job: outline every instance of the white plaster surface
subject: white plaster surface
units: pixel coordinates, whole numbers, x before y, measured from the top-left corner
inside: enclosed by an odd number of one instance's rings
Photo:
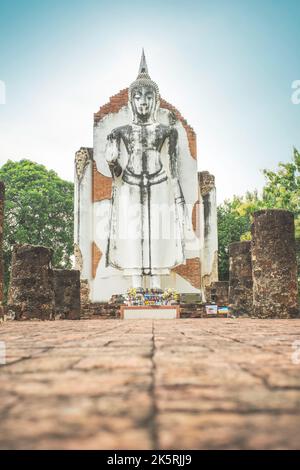
[[[82,253],[83,267],[81,273],[81,278],[86,279],[90,281],[92,278],[92,269],[91,265],[92,259],[92,247],[93,235],[92,196],[92,163],[90,160],[86,168],[83,177],[79,183],[75,172],[74,213],[74,243],[78,244]]]
[[[212,272],[215,255],[218,249],[217,224],[217,213],[216,192],[215,188],[210,191],[208,195],[208,201],[210,208],[209,216],[207,221],[205,221],[204,216],[204,207],[202,197],[200,200],[200,216],[201,238],[201,256],[202,276],[206,275],[210,275]],[[205,222],[209,228],[207,233],[205,236],[204,232]]]
[[[149,309],[143,309],[139,308],[137,309],[127,307],[124,309],[124,313],[123,320],[136,319],[177,319],[177,311],[176,307],[172,308],[167,308],[165,309],[162,307],[158,309],[153,308]]]

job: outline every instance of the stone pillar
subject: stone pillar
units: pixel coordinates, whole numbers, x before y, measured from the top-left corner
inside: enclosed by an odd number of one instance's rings
[[[82,147],[75,155],[74,197],[74,244],[75,268],[81,271],[81,279],[87,279],[90,283],[92,280],[92,261],[93,223],[92,225],[93,215],[92,186],[93,178],[93,153],[92,149]]]
[[[290,318],[299,316],[296,251],[295,244],[295,239],[294,216],[290,211],[273,209],[271,210],[263,210],[255,212],[252,227],[252,255],[253,277],[253,299],[254,307],[253,312],[256,317],[265,318]]]
[[[206,302],[211,302],[215,303],[219,306],[227,306],[228,304],[228,293],[229,285],[228,281],[216,281],[206,288]]]
[[[80,282],[80,271],[76,270],[58,269],[53,269],[55,303],[55,316],[64,319],[80,319]]]
[[[0,319],[3,315],[3,307],[2,303],[3,303],[4,281],[4,276],[3,255],[3,239],[4,217],[4,208],[5,188],[4,184],[1,180],[0,183]]]
[[[253,305],[253,286],[252,273],[251,250],[251,241],[242,241],[229,244],[229,305],[230,309],[233,314],[241,314],[252,315]]]
[[[216,197],[215,178],[208,171],[198,172],[198,177],[200,197],[199,196],[200,202],[200,251],[201,273],[201,278],[202,294],[205,299],[206,288],[213,282],[218,281],[218,244],[217,221],[217,210]]]
[[[16,320],[23,320],[36,318],[44,320],[53,318],[54,312],[54,302],[53,273],[51,266],[52,250],[41,246],[26,245],[15,245],[13,249],[11,271],[11,276],[8,303],[8,309],[14,313]]]
[[[81,279],[80,282],[80,293],[81,309],[88,307],[90,303],[90,293],[89,284],[88,280],[84,279]]]

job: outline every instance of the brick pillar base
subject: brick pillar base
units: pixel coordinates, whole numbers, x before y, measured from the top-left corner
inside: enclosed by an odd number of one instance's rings
[[[252,315],[253,311],[253,285],[252,274],[251,251],[251,241],[243,241],[230,244],[229,247],[229,306],[232,313],[236,315],[243,314]]]
[[[211,285],[206,288],[206,302],[213,302],[220,306],[227,306],[228,304],[228,291],[229,285],[228,281],[218,281],[211,283]]]
[[[11,279],[8,302],[8,311],[14,312],[16,320],[23,320],[36,318],[44,320],[53,318],[54,312],[53,272],[50,266],[53,251],[41,246],[23,245],[16,245],[13,250],[11,272]]]
[[[297,277],[297,265],[296,256],[294,218],[293,214],[287,210],[273,210],[255,211],[252,227],[252,255],[253,277],[253,299],[254,307],[253,312],[256,317],[267,318],[291,318],[299,316],[298,292]]]
[[[53,269],[55,303],[55,317],[63,319],[80,319],[80,271],[63,269]]]

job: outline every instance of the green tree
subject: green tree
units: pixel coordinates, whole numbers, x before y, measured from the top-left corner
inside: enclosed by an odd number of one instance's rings
[[[228,248],[230,243],[240,241],[241,237],[250,230],[250,224],[251,226],[250,218],[248,214],[243,215],[239,214],[238,209],[244,200],[235,196],[232,201],[227,200],[218,207],[218,243],[219,247],[218,254],[219,276],[220,280],[227,280],[229,275],[229,261]]]
[[[234,197],[232,201],[227,201],[218,207],[219,252],[219,273],[220,279],[228,279],[228,245],[232,242],[251,238],[250,231],[253,212],[260,209],[275,208],[279,208],[289,210],[293,212],[295,216],[295,230],[298,258],[300,267],[300,153],[294,148],[292,161],[288,163],[279,163],[277,171],[263,170],[266,182],[260,197],[256,192],[252,193],[248,193],[243,197]]]
[[[285,209],[294,212],[296,219],[300,217],[300,154],[297,149],[294,149],[293,158],[291,163],[279,163],[278,171],[274,172],[268,170],[264,170],[264,174],[266,179],[266,184],[263,190],[263,200],[267,207],[273,207]]]
[[[296,243],[298,262],[299,284],[300,282],[300,153],[295,147],[293,153],[293,158],[291,163],[280,163],[278,171],[276,172],[264,170],[264,174],[267,182],[263,190],[263,200],[266,206],[269,207],[280,208],[289,210],[293,212],[295,216],[295,229]]]
[[[19,243],[29,243],[35,245],[42,245],[53,249],[54,253],[53,260],[53,265],[57,267],[70,267],[71,263],[70,258],[73,252],[73,183],[62,180],[54,171],[48,170],[42,165],[26,159],[17,162],[8,160],[0,169],[0,180],[4,181],[6,190],[5,201],[4,248],[5,285],[7,290],[12,249],[13,245]]]

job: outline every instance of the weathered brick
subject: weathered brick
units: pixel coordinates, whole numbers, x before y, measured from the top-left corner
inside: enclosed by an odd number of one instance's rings
[[[80,319],[81,310],[80,307],[80,271],[76,270],[58,269],[53,270],[54,283],[55,305],[55,316],[64,319]]]
[[[273,209],[271,210],[263,210],[255,212],[252,227],[252,244],[251,251],[252,255],[253,277],[253,303],[254,307],[253,312],[256,317],[275,317],[282,318],[297,317],[299,314],[296,252],[295,237],[294,216],[291,212],[284,210]]]
[[[110,177],[105,176],[98,171],[97,169],[96,162],[93,162],[92,185],[92,201],[95,202],[100,201],[106,199],[111,199],[112,189],[112,178]]]
[[[36,318],[41,319],[53,319],[54,306],[53,272],[51,268],[52,250],[42,246],[34,246],[26,244],[24,245],[15,245],[13,249],[11,269],[11,276],[8,303],[8,309],[14,312],[16,319],[20,320]]]
[[[213,302],[217,304],[219,306],[228,306],[228,296],[229,282],[227,281],[216,281],[211,283],[211,285],[207,286],[206,291],[205,289],[206,297],[206,302]]]
[[[103,254],[102,253],[95,242],[92,242],[92,277],[95,278],[96,276],[97,268],[99,263],[101,259]]]
[[[200,258],[198,257],[194,257],[196,258],[191,258],[186,260],[186,264],[183,264],[178,266],[174,268],[172,268],[172,272],[174,272],[181,276],[192,284],[193,287],[200,289],[201,285],[200,286],[201,280],[201,271]]]
[[[229,245],[229,307],[233,314],[245,314],[252,315],[253,305],[253,286],[252,273],[251,250],[251,241],[242,241],[240,242],[236,242]]]

